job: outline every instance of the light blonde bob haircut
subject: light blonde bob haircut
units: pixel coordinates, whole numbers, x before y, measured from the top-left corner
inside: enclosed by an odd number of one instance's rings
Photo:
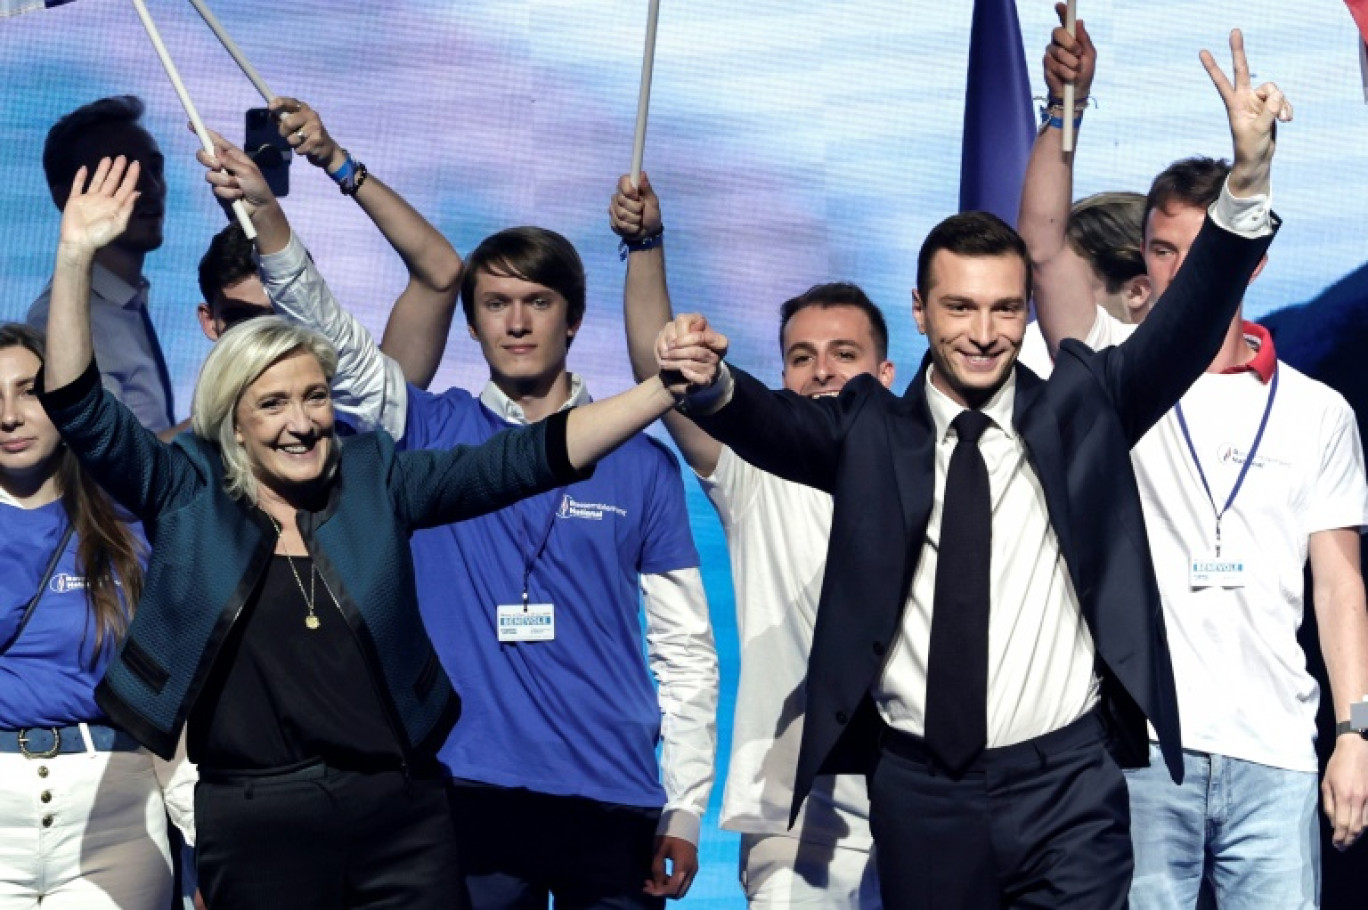
[[[236,439],[236,408],[246,389],[274,364],[288,356],[300,352],[308,353],[317,360],[329,384],[337,370],[338,356],[332,344],[319,333],[290,323],[278,316],[261,316],[242,322],[223,334],[202,366],[196,385],[193,401],[192,429],[196,436],[219,446],[225,471],[225,487],[230,496],[256,504],[257,484],[246,450]],[[336,446],[331,446],[335,458]]]

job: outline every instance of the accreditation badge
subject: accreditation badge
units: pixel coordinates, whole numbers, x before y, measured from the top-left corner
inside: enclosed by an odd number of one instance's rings
[[[554,641],[555,635],[554,605],[549,603],[531,604],[498,605],[496,614],[498,641],[502,643],[512,643]]]
[[[1247,565],[1244,559],[1236,555],[1224,554],[1220,556],[1204,555],[1191,557],[1189,563],[1189,578],[1191,588],[1207,588],[1211,587],[1230,588],[1243,588],[1246,584]]]

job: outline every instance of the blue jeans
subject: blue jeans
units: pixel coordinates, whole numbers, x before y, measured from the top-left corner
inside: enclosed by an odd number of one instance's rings
[[[1130,900],[1131,910],[1187,910],[1196,906],[1204,876],[1220,910],[1294,910],[1319,907],[1320,877],[1317,774],[1270,767],[1214,754],[1184,751],[1185,779],[1181,786],[1172,783],[1157,745],[1150,744],[1150,768],[1127,770],[1135,864]]]

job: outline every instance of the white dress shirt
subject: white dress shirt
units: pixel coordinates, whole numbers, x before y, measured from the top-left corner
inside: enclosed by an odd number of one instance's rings
[[[1015,373],[981,409],[992,421],[978,443],[988,468],[992,508],[992,532],[988,663],[987,746],[993,748],[1020,742],[1051,732],[1079,719],[1099,701],[1099,683],[1094,670],[1095,650],[1048,514],[1044,493],[1023,441],[1012,424],[1016,380]],[[934,367],[927,371],[926,393],[936,432],[934,494],[932,509],[901,624],[873,693],[880,715],[892,727],[917,736],[924,735],[927,669],[934,598],[934,586],[948,463],[958,440],[950,422],[964,409],[932,385]]]

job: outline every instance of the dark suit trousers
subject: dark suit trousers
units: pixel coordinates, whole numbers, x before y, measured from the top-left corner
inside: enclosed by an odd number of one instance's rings
[[[1103,910],[1126,907],[1133,866],[1127,793],[1123,775],[1107,751],[1101,722],[1094,713],[1064,728],[1023,743],[985,751],[960,780],[953,780],[932,761],[921,739],[886,729],[877,766],[870,780],[871,819],[884,905],[887,910],[986,910],[992,908],[1055,910]]]
[[[198,871],[206,905],[218,910],[462,910],[468,907],[462,886],[461,861],[442,774],[407,779],[398,771],[366,773],[343,771],[318,764],[286,775],[219,776],[202,767],[195,795]]]
[[[664,910],[665,900],[642,893],[651,871],[659,809],[618,805],[577,797],[553,795],[454,779],[448,790],[467,874],[466,881],[472,910],[545,910],[553,900],[556,910]]]

